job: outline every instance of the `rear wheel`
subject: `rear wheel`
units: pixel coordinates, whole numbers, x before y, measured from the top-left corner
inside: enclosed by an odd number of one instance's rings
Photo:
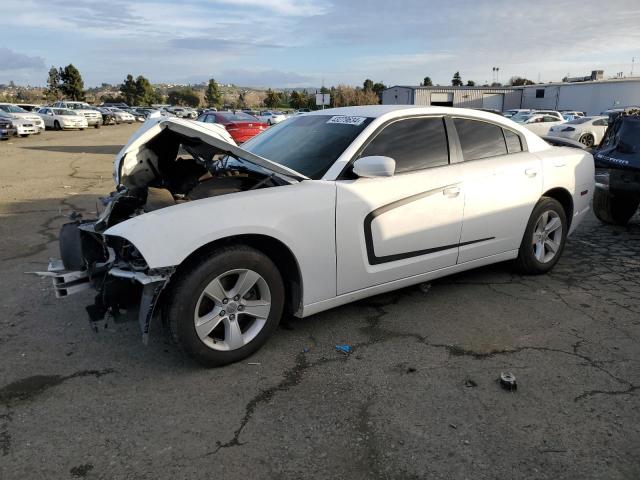
[[[218,249],[210,257],[180,273],[171,290],[167,307],[164,312],[166,323],[173,339],[187,354],[206,366],[220,366],[244,359],[259,349],[276,328],[281,318],[284,306],[284,286],[279,270],[271,260],[261,252],[246,246],[235,246]]]
[[[568,226],[564,209],[558,201],[549,197],[543,197],[537,204],[532,213],[523,237],[516,262],[516,267],[520,272],[528,274],[540,274],[545,273],[552,269],[559,259],[564,247],[568,230]]]
[[[96,129],[100,128],[100,124],[98,123],[97,122],[94,126],[95,130]]]
[[[594,145],[595,141],[594,136],[588,133],[583,135],[579,138],[579,142],[584,145],[588,147],[592,147]]]
[[[604,223],[616,225],[626,225],[637,210],[640,203],[640,196],[629,194],[614,193],[597,188],[594,193],[593,202],[593,209],[597,218]]]

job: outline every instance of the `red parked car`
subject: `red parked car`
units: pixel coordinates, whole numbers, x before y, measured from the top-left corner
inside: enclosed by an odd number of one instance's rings
[[[255,117],[240,111],[213,111],[204,113],[197,118],[197,121],[207,123],[215,123],[223,125],[237,144],[240,144],[250,139],[267,128],[267,124],[262,122]]]

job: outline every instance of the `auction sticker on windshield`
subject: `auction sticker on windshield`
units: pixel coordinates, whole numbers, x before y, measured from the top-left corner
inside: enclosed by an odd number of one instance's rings
[[[358,126],[362,124],[366,119],[366,117],[352,116],[333,116],[326,122],[329,124],[345,124]]]

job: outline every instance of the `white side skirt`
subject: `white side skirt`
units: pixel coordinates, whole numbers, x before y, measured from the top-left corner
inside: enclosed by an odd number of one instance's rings
[[[487,265],[517,258],[518,250],[514,250],[463,263],[426,273],[370,287],[304,306],[301,317],[305,317],[364,298],[391,291],[428,281],[456,273]]]

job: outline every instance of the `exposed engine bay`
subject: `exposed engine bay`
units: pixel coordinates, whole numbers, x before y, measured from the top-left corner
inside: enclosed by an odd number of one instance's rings
[[[131,243],[120,237],[104,234],[109,228],[134,217],[187,202],[255,189],[291,184],[291,179],[245,158],[255,156],[248,152],[243,153],[224,132],[212,131],[211,139],[203,128],[183,120],[172,120],[169,124],[158,122],[143,126],[116,158],[114,177],[117,184],[116,190],[101,199],[102,210],[95,219],[83,219],[81,215],[74,213],[70,217],[73,221],[62,226],[59,239],[61,261],[52,261],[47,272],[38,272],[43,275],[52,277],[57,296],[62,297],[91,287],[97,291],[94,304],[87,307],[90,319],[96,321],[103,319],[108,312],[116,318],[121,310],[140,303],[139,320],[145,342],[157,300],[174,272],[173,268],[150,270],[143,257]],[[256,157],[263,162],[269,161]]]

